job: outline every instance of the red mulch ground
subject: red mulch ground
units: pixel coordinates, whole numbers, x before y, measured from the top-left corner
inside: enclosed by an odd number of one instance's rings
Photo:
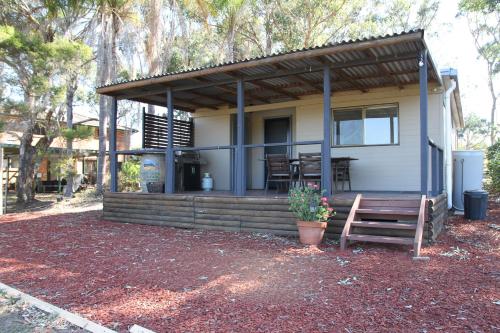
[[[160,332],[347,332],[494,332],[500,329],[500,289],[499,231],[491,228],[490,224],[500,224],[500,205],[491,203],[488,220],[472,222],[459,218],[452,218],[435,246],[423,248],[423,255],[431,257],[429,261],[412,261],[407,248],[395,246],[353,245],[345,254],[332,242],[319,248],[310,248],[299,245],[296,240],[259,235],[187,230],[115,223],[100,220],[100,212],[56,214],[39,212],[0,217],[0,281],[40,298],[121,331],[135,323]]]

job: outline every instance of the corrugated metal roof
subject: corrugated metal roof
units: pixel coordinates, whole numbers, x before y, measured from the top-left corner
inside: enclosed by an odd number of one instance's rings
[[[204,107],[216,108],[226,104],[236,104],[236,80],[240,78],[245,81],[245,103],[252,105],[295,99],[301,96],[321,92],[322,88],[322,71],[325,66],[330,67],[332,74],[332,91],[351,90],[367,91],[372,88],[388,86],[400,86],[418,83],[418,58],[421,50],[426,49],[423,29],[396,34],[328,44],[237,61],[151,76],[133,80],[112,83],[98,88],[97,93],[164,106],[166,102],[165,92],[168,86],[174,91],[174,106],[189,111]],[[440,77],[429,54],[429,80],[440,82]]]

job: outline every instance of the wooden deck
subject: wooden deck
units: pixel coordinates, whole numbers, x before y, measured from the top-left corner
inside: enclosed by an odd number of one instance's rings
[[[241,232],[258,232],[289,236],[297,236],[297,229],[294,217],[288,209],[287,194],[270,192],[265,197],[263,191],[248,191],[247,196],[243,197],[235,197],[229,192],[217,191],[215,192],[189,192],[170,195],[162,194],[136,193],[115,193],[105,192],[104,199],[103,219],[120,222],[167,226],[194,229],[203,229]],[[445,193],[436,197],[428,199],[426,220],[423,237],[425,243],[432,242],[437,236],[447,215]],[[339,238],[355,198],[356,192],[345,192],[334,195],[331,203],[336,211],[336,215],[328,226],[327,237]],[[396,197],[419,198],[420,194],[387,192],[365,192],[363,196],[386,198]],[[403,236],[409,230],[396,230],[378,229],[374,232],[381,236],[395,236],[394,231],[399,236]]]

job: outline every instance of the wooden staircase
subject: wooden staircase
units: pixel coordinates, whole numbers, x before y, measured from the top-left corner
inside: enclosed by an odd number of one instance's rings
[[[357,241],[383,243],[409,245],[413,245],[415,258],[420,255],[421,244],[426,212],[426,196],[422,195],[421,199],[411,199],[403,198],[399,199],[363,198],[361,194],[358,194],[350,211],[341,236],[341,249],[345,250],[348,240]],[[399,231],[392,233],[395,235],[379,235],[375,234],[375,230],[379,231],[382,230],[389,234],[393,231]]]

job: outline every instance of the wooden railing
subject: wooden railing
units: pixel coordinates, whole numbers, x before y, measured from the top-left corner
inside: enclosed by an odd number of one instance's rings
[[[422,240],[422,236],[425,222],[426,218],[426,211],[427,213],[426,207],[427,203],[426,196],[422,195],[421,199],[419,212],[416,230],[414,242],[414,257],[418,257],[420,256],[420,252]]]
[[[345,250],[347,243],[347,237],[349,233],[351,227],[351,223],[355,220],[356,212],[359,207],[359,206],[361,199],[362,194],[357,194],[357,195],[354,202],[347,219],[345,224],[340,238],[341,240],[341,250]]]

